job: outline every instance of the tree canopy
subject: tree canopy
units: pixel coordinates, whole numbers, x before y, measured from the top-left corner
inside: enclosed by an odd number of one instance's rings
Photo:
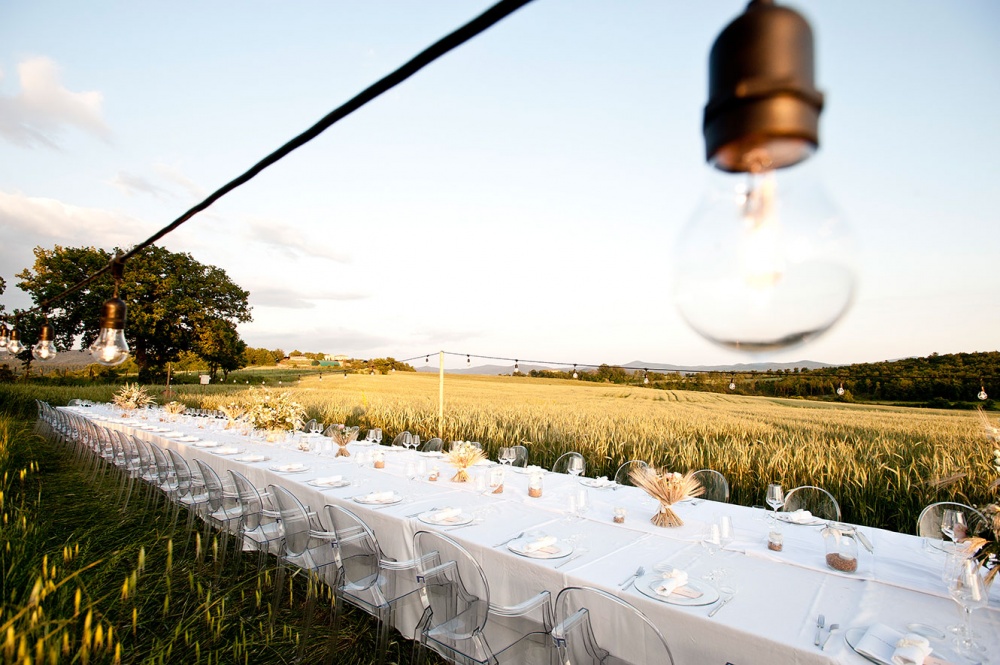
[[[119,294],[127,305],[126,337],[142,380],[147,380],[167,363],[177,361],[183,351],[192,351],[205,358],[209,365],[224,370],[242,359],[244,346],[236,333],[235,324],[251,320],[248,293],[230,280],[224,269],[199,263],[190,254],[173,252],[153,245],[139,252],[126,263]],[[115,255],[102,249],[90,247],[71,248],[56,246],[52,250],[36,246],[34,266],[17,273],[18,286],[29,294],[36,304],[51,298],[105,266]],[[49,314],[59,345],[69,349],[78,338],[86,348],[97,335],[97,318],[101,304],[113,295],[114,284],[109,278],[94,283],[54,304]]]

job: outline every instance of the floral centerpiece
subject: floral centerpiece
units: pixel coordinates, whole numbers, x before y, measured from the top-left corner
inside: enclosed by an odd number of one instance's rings
[[[175,417],[181,414],[186,410],[186,406],[184,404],[177,401],[171,401],[164,405],[163,409],[171,416]]]
[[[288,431],[292,431],[301,427],[306,414],[303,406],[293,400],[289,392],[275,393],[264,389],[255,391],[251,389],[244,417],[250,425],[257,429],[268,431],[268,440],[276,440],[278,436]]]
[[[654,525],[664,527],[677,527],[683,525],[683,521],[672,509],[673,504],[695,496],[701,495],[705,490],[691,472],[684,474],[666,471],[658,471],[652,467],[645,467],[637,466],[630,471],[629,475],[633,483],[644,490],[661,504],[658,512],[650,519]]]
[[[350,456],[350,452],[347,449],[347,445],[351,442],[356,440],[358,436],[359,430],[358,426],[349,427],[344,424],[333,424],[325,430],[324,434],[331,437],[338,446],[338,451],[335,457]]]
[[[450,479],[454,482],[467,482],[469,478],[468,468],[487,458],[482,450],[470,442],[462,442],[445,455],[445,460],[459,471]]]
[[[137,383],[133,384],[125,383],[113,396],[111,401],[116,406],[126,411],[130,411],[155,404],[155,400],[147,393],[145,388],[141,386]]]
[[[247,411],[247,407],[244,405],[237,402],[234,402],[221,406],[219,410],[227,417],[227,422],[224,429],[231,429],[236,427],[239,419],[243,417]]]

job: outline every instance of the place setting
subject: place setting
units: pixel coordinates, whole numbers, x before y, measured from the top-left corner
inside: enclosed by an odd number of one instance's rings
[[[528,532],[523,535],[512,539],[506,543],[507,549],[513,553],[520,556],[533,559],[557,559],[569,556],[574,550],[574,545],[568,539],[560,539],[556,536],[547,534],[543,532]]]
[[[474,518],[473,514],[466,512],[461,508],[449,507],[439,508],[435,508],[425,511],[417,515],[417,519],[423,523],[435,526],[450,527],[455,527],[469,525],[473,522]]]
[[[591,478],[583,477],[579,478],[579,483],[587,488],[600,489],[614,489],[618,487],[618,483],[613,480],[609,480],[607,476],[602,476],[597,478]]]
[[[386,491],[375,491],[365,494],[352,497],[353,502],[364,505],[383,506],[388,506],[397,504],[403,501],[403,496],[391,490]]]
[[[287,463],[289,464],[272,465],[268,468],[271,470],[280,473],[301,473],[309,470],[310,466],[299,463]]]
[[[214,446],[201,446],[199,447],[211,448],[214,454],[226,456],[239,454],[243,452],[243,450],[237,446],[233,445],[218,445]]]
[[[246,454],[241,456],[232,458],[236,461],[250,463],[257,463],[261,462],[270,461],[271,457],[266,455],[260,454]]]
[[[341,475],[335,475],[331,476],[316,478],[307,481],[307,484],[311,486],[323,489],[335,489],[350,486],[353,482],[349,479],[345,478]]]
[[[214,448],[218,448],[222,445],[219,442],[211,440],[202,440],[196,439],[193,443],[194,447],[201,448],[209,449]]]

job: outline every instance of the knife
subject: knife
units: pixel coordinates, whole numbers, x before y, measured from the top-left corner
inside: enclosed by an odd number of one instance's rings
[[[728,603],[735,597],[735,593],[724,599],[709,612],[707,616],[712,617]]]

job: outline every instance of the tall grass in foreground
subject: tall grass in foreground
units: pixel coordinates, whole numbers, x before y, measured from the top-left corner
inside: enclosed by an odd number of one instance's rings
[[[32,433],[29,422],[9,415],[23,405],[4,390],[0,395],[0,496],[0,564],[4,573],[0,584],[0,659],[6,663],[206,663],[293,663],[304,634],[304,584],[297,578],[289,580],[287,592],[296,602],[283,601],[272,625],[268,615],[273,586],[270,568],[258,573],[255,556],[232,559],[224,569],[216,566],[217,542],[200,542],[200,532],[187,534],[183,514],[176,526],[162,505],[156,509],[133,496],[126,512],[116,503],[119,487],[110,475],[93,477],[82,470],[64,446]],[[323,662],[328,645],[335,644],[334,663],[365,664],[373,662],[374,630],[367,616],[350,612],[340,634],[332,636],[329,626],[329,596],[327,592],[303,649],[306,662]],[[390,661],[406,662],[411,643],[396,636],[390,642]]]

